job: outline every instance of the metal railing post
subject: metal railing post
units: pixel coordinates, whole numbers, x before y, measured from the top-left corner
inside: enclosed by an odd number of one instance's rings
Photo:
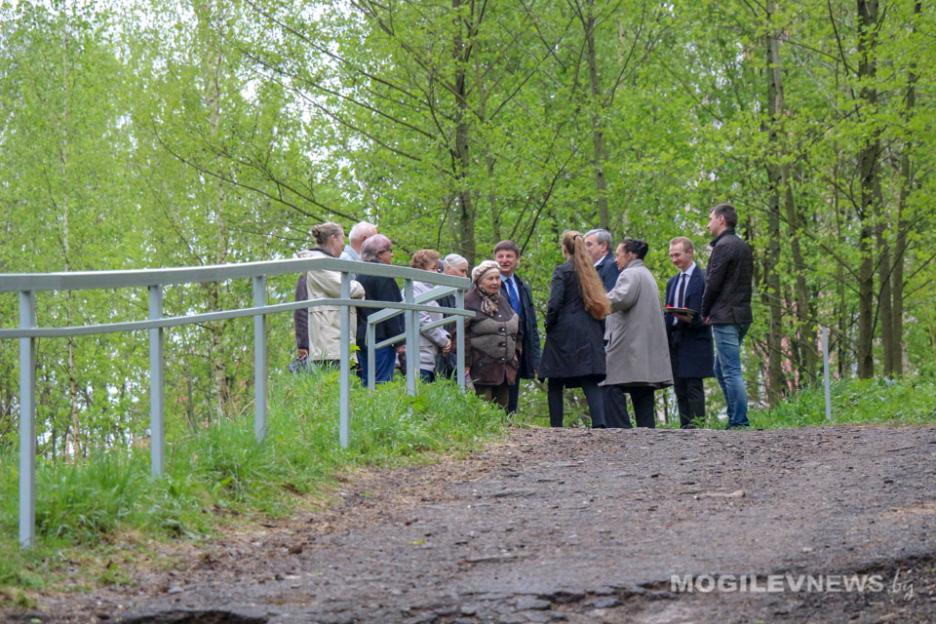
[[[22,548],[28,548],[33,545],[35,536],[35,466],[36,444],[35,419],[35,337],[19,338],[20,348],[19,366],[20,402],[20,429],[19,494],[19,540]],[[19,325],[22,330],[36,327],[36,301],[35,292],[22,290],[19,294]]]
[[[831,398],[830,379],[829,354],[829,341],[830,331],[828,327],[823,327],[821,330],[821,338],[823,358],[824,391],[825,407],[825,416],[827,421],[832,422]]]
[[[412,310],[405,310],[404,315],[405,322],[406,378],[407,394],[416,395],[416,378],[418,374],[419,358],[419,343],[418,338],[419,326],[416,312]],[[413,279],[404,279],[404,303],[414,304]]]
[[[340,444],[342,448],[349,448],[349,426],[350,408],[349,404],[350,384],[350,344],[351,338],[350,309],[348,305],[342,305],[340,313],[340,330],[341,334],[340,347],[340,417],[339,430]],[[342,271],[340,294],[342,299],[349,299],[351,277],[349,273]]]
[[[266,419],[267,415],[267,350],[265,330],[265,315],[261,313],[254,316],[254,343],[255,351],[254,355],[255,375],[255,416],[254,429],[257,442],[262,442],[265,438],[267,427]],[[253,300],[254,307],[263,307],[266,303],[266,277],[261,275],[252,278]]]
[[[456,319],[456,333],[457,337],[456,352],[456,370],[457,382],[462,391],[466,390],[465,367],[465,338],[464,317],[459,315]],[[460,309],[464,309],[464,290],[458,289],[455,294],[456,303],[456,307]]]
[[[149,329],[150,382],[151,426],[151,471],[153,477],[161,477],[164,471],[164,370],[163,347],[163,329],[159,328]],[[156,320],[162,318],[163,298],[161,285],[150,285],[148,289],[149,319]]]
[[[367,386],[369,390],[374,390],[376,383],[376,369],[375,365],[376,349],[376,324],[368,323],[366,327],[366,337],[365,337],[367,352]]]

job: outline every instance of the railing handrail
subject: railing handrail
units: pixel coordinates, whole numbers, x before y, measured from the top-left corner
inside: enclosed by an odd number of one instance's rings
[[[200,267],[35,274],[0,274],[0,292],[19,292],[19,325],[18,329],[0,328],[0,339],[18,339],[20,349],[20,467],[19,512],[20,543],[25,548],[33,544],[35,528],[35,371],[36,339],[40,337],[60,337],[146,330],[149,334],[151,443],[150,450],[153,476],[160,476],[163,471],[164,437],[163,381],[164,377],[163,330],[171,327],[246,317],[254,318],[255,435],[259,442],[266,436],[267,365],[265,321],[266,314],[325,306],[340,307],[340,345],[339,436],[341,445],[346,448],[349,439],[350,345],[354,331],[350,322],[351,307],[392,308],[383,318],[402,313],[405,317],[407,348],[418,352],[416,312],[442,312],[462,329],[464,318],[475,314],[463,309],[464,292],[470,285],[470,280],[430,271],[371,262],[360,262],[329,258],[301,258],[293,259]],[[63,327],[39,327],[37,321],[37,292],[63,290],[108,290],[144,286],[148,293],[148,320]],[[252,306],[168,317],[163,317],[163,291],[165,286],[230,280],[249,277],[252,283]],[[324,298],[267,305],[267,277],[286,274],[301,274],[317,270],[335,271],[342,275],[339,298]],[[403,302],[351,299],[351,273],[403,279],[405,296]],[[458,385],[465,390],[463,333],[459,330]],[[427,303],[450,292],[455,292],[456,308],[443,308]],[[414,395],[417,370],[412,359],[407,362],[407,391]],[[437,286],[417,299],[413,297],[414,280]]]
[[[475,313],[461,309],[419,304],[410,304],[403,302],[391,302],[375,300],[341,299],[319,299],[202,313],[161,318],[156,320],[131,321],[90,325],[55,327],[38,327],[22,329],[0,329],[0,339],[68,337],[137,331],[180,326],[288,311],[306,308],[340,306],[344,305],[355,307],[377,308],[383,311],[391,310],[400,314],[407,310],[434,312],[444,311],[448,314],[469,317],[473,317]]]
[[[60,272],[56,273],[0,273],[0,292],[106,289],[155,286],[224,281],[232,279],[264,276],[268,277],[320,269],[342,272],[416,280],[445,286],[468,288],[470,280],[432,271],[372,262],[361,262],[331,258],[295,258],[226,265],[110,271]]]

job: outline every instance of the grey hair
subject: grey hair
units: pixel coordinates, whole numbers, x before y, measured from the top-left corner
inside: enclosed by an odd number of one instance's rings
[[[590,230],[585,234],[584,239],[594,235],[596,238],[597,242],[605,244],[610,252],[612,248],[612,234],[607,230],[599,228]]]
[[[469,264],[468,260],[462,256],[458,254],[453,253],[447,255],[443,260],[443,265],[446,267],[451,267],[463,265],[468,266]]]
[[[388,237],[380,234],[376,234],[366,239],[362,247],[360,254],[363,261],[368,262],[376,260],[380,253],[384,252],[392,247],[392,243]]]
[[[375,225],[362,221],[354,225],[349,232],[348,237],[350,241],[357,241],[363,238],[366,238],[377,233],[377,228]],[[372,231],[372,235],[368,233]]]

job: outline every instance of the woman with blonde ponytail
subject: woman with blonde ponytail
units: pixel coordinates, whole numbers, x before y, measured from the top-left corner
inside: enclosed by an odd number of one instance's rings
[[[540,367],[540,376],[547,379],[550,422],[553,427],[563,427],[563,411],[564,389],[568,387],[581,387],[585,393],[593,428],[605,428],[604,391],[597,385],[605,378],[606,362],[604,347],[604,319],[610,312],[610,304],[603,285],[586,250],[583,236],[578,231],[565,231],[561,239],[561,245],[566,261],[554,270],[545,322],[546,340]]]

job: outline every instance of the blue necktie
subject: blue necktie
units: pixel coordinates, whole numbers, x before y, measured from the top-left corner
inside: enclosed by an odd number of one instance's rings
[[[511,277],[506,280],[507,291],[511,306],[519,316],[521,313],[521,306],[518,294],[513,282],[513,278]]]

